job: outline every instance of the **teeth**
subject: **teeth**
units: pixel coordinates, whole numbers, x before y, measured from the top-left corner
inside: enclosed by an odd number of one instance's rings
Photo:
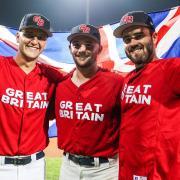
[[[143,48],[138,47],[136,48],[134,49],[136,50],[141,49]]]
[[[38,50],[38,48],[36,47],[26,47],[29,49],[34,50]]]
[[[28,48],[32,48],[37,49],[37,47],[28,46],[30,47]]]
[[[143,49],[139,48],[137,48],[132,51],[141,51]]]

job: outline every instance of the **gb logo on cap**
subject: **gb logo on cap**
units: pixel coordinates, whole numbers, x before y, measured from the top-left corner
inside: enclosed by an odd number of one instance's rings
[[[88,25],[83,24],[79,27],[79,31],[80,30],[84,33],[89,33],[90,31],[90,27],[86,26]]]
[[[127,24],[129,23],[133,23],[133,16],[124,16],[122,19],[123,22]]]
[[[44,26],[44,20],[40,17],[42,16],[34,16],[33,19],[34,22],[38,24],[37,25],[41,27]]]

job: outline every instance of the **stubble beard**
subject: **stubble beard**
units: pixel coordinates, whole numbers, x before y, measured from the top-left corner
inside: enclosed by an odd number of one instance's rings
[[[80,63],[77,59],[76,57],[73,57],[75,63],[78,68],[88,68],[92,66],[94,64],[95,60],[93,60],[93,57],[85,57],[88,59],[84,60],[87,62],[83,63]]]
[[[135,65],[135,66],[139,66],[142,67],[146,64],[147,64],[152,61],[153,57],[153,52],[154,54],[153,47],[152,43],[148,43],[145,48],[146,48],[146,52],[137,56],[130,55],[132,54],[126,51],[125,52],[127,56]]]

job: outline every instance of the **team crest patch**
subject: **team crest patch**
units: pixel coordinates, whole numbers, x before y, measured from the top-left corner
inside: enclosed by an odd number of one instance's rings
[[[34,15],[33,20],[37,25],[41,27],[44,26],[44,19],[41,18],[41,16],[35,16]]]
[[[124,16],[122,19],[123,22],[127,24],[129,23],[133,23],[133,16]]]
[[[84,24],[80,26],[79,29],[80,30],[84,33],[89,33],[90,31],[90,27],[88,27],[88,26]]]

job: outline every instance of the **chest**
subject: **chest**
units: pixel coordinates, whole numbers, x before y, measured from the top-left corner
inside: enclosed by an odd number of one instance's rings
[[[125,79],[121,95],[122,105],[123,106],[131,106],[138,105],[149,106],[154,104],[155,103],[162,103],[164,102],[172,96],[172,92],[170,87],[168,87],[164,73],[159,69],[157,68],[155,72],[151,71],[151,73],[145,72],[147,71],[137,74],[133,74]]]
[[[28,102],[31,104],[33,102],[38,102],[43,101],[43,102],[47,101],[51,98],[54,88],[54,84],[49,81],[46,77],[41,75],[38,73],[34,73],[26,74],[20,71],[16,71],[12,68],[6,68],[2,69],[1,68],[0,76],[1,82],[0,91],[0,95],[1,101],[7,104],[12,104],[21,107],[24,101]]]
[[[93,82],[89,82],[83,86],[77,87],[70,82],[65,84],[61,83],[58,86],[56,92],[56,107],[58,107],[61,109],[65,110],[69,110],[83,112],[110,112],[116,105],[117,98],[119,92],[115,91],[114,88],[115,84],[109,85],[108,84],[101,81],[91,81]]]

